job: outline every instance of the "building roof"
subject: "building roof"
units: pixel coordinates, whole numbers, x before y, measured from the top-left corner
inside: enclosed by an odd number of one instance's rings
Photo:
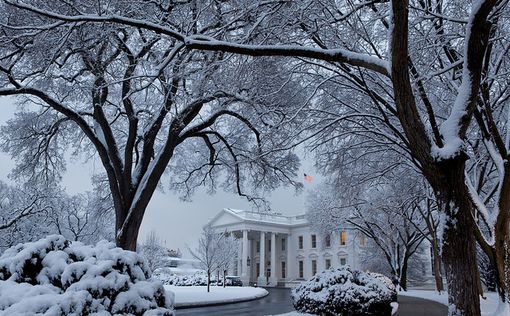
[[[282,215],[281,213],[269,213],[248,211],[242,210],[238,210],[229,208],[225,208],[223,211],[231,214],[237,217],[243,221],[258,222],[263,223],[274,224],[278,224],[288,226],[300,225],[308,223],[306,219],[304,214],[297,215],[291,216]]]

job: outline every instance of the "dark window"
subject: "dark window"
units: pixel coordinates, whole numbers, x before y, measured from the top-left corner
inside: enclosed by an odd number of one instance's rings
[[[282,247],[281,245],[281,250],[284,251],[286,250],[286,239],[284,238],[281,239]]]
[[[299,249],[303,249],[303,236],[299,236],[298,239],[298,247]]]
[[[331,268],[331,259],[325,259],[325,268],[327,269]]]
[[[286,278],[286,262],[282,261],[281,264],[281,274],[282,278]]]
[[[302,278],[300,279],[304,278],[304,262],[301,260],[298,265],[299,265],[299,278]]]
[[[256,253],[260,253],[260,243],[258,240],[256,243]]]
[[[317,244],[316,239],[317,239],[315,234],[312,234],[311,237],[311,242],[312,248],[316,248]]]
[[[346,258],[340,258],[340,265],[343,265],[341,266],[346,265]]]
[[[312,271],[312,275],[315,275],[317,272],[317,262],[316,260],[312,260],[311,263]]]
[[[331,247],[331,237],[328,233],[328,235],[326,235],[325,240],[325,247]]]

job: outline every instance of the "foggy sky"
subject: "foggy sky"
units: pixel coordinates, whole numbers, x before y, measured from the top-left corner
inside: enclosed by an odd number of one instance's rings
[[[154,195],[147,209],[140,231],[139,242],[143,242],[143,238],[153,229],[165,243],[166,247],[173,249],[179,248],[186,254],[186,245],[195,246],[202,227],[223,208],[230,208],[252,210],[252,205],[244,199],[232,193],[226,193],[220,190],[215,195],[209,195],[203,190],[198,191],[192,198],[192,202],[184,202],[179,200],[178,196],[167,190],[163,192],[157,190]],[[316,175],[310,161],[305,161],[298,175],[300,181],[305,173],[314,175],[313,184],[305,183],[305,189],[301,194],[296,196],[293,188],[281,188],[272,193],[268,199],[271,203],[272,209],[283,214],[299,214],[305,212],[305,200],[308,190],[313,188],[320,181],[320,177]],[[69,194],[81,193],[91,189],[90,175],[104,171],[98,159],[86,162],[81,157],[75,161],[68,161],[67,170],[63,177],[62,184]],[[0,97],[0,125],[4,125],[7,120],[13,117],[16,107],[12,98]],[[7,177],[15,163],[8,154],[0,151],[0,180],[8,183],[12,181]]]

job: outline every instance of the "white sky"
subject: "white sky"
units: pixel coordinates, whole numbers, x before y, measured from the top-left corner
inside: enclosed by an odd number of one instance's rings
[[[154,195],[147,209],[140,232],[139,241],[143,241],[147,233],[154,229],[163,241],[164,240],[167,247],[173,249],[179,248],[186,254],[186,245],[195,246],[202,226],[223,208],[251,209],[250,203],[234,194],[219,191],[214,195],[208,195],[203,189],[193,195],[192,202],[182,202],[174,193],[157,191]],[[314,179],[312,184],[305,183],[305,191],[296,197],[292,188],[282,188],[274,192],[268,198],[273,209],[284,214],[304,213],[305,209],[305,203],[306,191],[310,189],[320,181],[320,177],[315,173],[311,163],[306,161],[298,174],[301,180],[303,173],[309,173],[313,175]],[[63,179],[63,185],[70,194],[80,193],[91,189],[90,176],[96,172],[102,171],[102,166],[96,158],[95,161],[68,161],[67,171]],[[13,117],[16,109],[12,98],[0,97],[0,125],[4,125],[7,120]],[[11,182],[7,177],[14,165],[10,156],[0,151],[0,181]]]

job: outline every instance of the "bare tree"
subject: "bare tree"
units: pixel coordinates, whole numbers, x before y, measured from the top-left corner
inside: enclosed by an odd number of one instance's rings
[[[225,243],[225,239],[229,239],[225,234],[216,232],[209,226],[205,226],[198,241],[198,247],[194,250],[188,247],[188,249],[191,255],[200,262],[201,267],[207,272],[207,292],[210,292],[211,274],[220,268],[224,262],[224,258],[222,257],[224,248],[222,248]]]
[[[345,195],[337,192],[341,191],[334,187],[325,185],[311,194],[309,198],[307,216],[315,229],[327,234],[342,225],[351,226],[366,236],[379,250],[383,255],[393,277],[403,290],[407,290],[407,278],[410,258],[416,253],[425,237],[417,227],[422,225],[422,219],[414,203],[413,188],[408,188],[407,192],[402,189],[405,185],[394,187],[389,183],[380,183],[354,195],[350,192]]]
[[[167,252],[161,240],[155,231],[151,230],[146,237],[139,250],[139,251],[146,259],[148,263],[151,270],[152,271],[159,267],[161,267],[164,262],[165,257],[167,256]]]
[[[239,245],[239,240],[235,238],[233,234],[227,232],[223,232],[223,237],[219,244],[218,249],[218,271],[222,273],[223,279],[223,287],[226,287],[226,275],[231,266],[236,263],[234,261],[238,255]]]

